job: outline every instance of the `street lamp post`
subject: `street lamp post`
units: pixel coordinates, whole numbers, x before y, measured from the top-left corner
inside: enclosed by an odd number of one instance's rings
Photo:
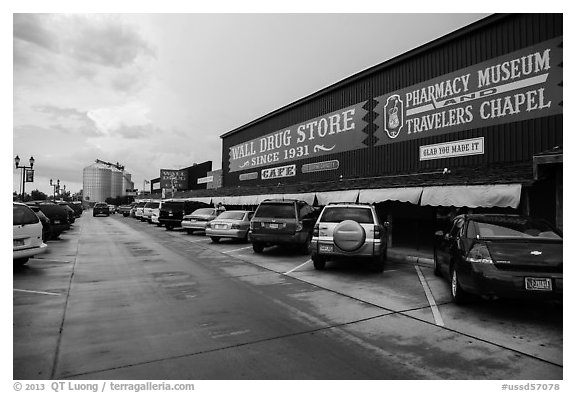
[[[60,184],[60,180],[58,178],[57,182],[54,182],[54,184],[52,179],[50,179],[50,185],[53,186],[53,197],[54,203],[56,200],[56,193],[57,189],[59,191]]]
[[[16,169],[22,169],[22,186],[21,201],[24,202],[25,187],[26,179],[26,170],[28,169],[32,170],[35,160],[32,155],[29,160],[30,166],[26,166],[24,165],[20,166],[20,159],[18,155],[17,155],[14,160],[15,160],[15,165]]]

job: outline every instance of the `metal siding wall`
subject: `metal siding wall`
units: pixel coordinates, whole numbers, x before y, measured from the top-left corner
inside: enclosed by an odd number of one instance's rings
[[[467,33],[438,47],[432,48],[385,69],[348,84],[338,90],[297,106],[223,139],[223,171],[224,186],[270,184],[261,180],[239,181],[238,176],[241,172],[228,173],[229,148],[235,145],[363,101],[368,101],[366,107],[373,108],[372,98],[449,73],[558,36],[563,35],[561,14],[515,14],[506,17],[479,30]],[[409,141],[374,147],[373,129],[374,113],[368,112],[367,140],[369,148],[293,162],[299,166],[306,163],[336,159],[340,160],[340,169],[333,171],[319,172],[287,178],[278,179],[281,183],[314,182],[336,179],[341,175],[347,178],[432,170],[445,167],[477,166],[506,162],[531,161],[533,154],[562,144],[562,115],[481,128]],[[480,136],[485,136],[485,155],[472,156],[419,162],[419,146]],[[261,167],[253,170],[259,172],[266,167]]]

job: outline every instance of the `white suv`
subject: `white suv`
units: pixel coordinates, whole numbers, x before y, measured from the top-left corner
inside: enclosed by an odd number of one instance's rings
[[[47,250],[47,246],[42,239],[42,223],[34,211],[24,204],[20,203],[13,203],[13,261],[14,265],[21,266],[27,263],[28,259]]]
[[[336,257],[370,257],[372,261],[372,268],[379,272],[383,271],[387,250],[387,223],[382,223],[377,215],[373,205],[344,203],[334,203],[324,207],[315,225],[311,245],[314,267],[318,270],[323,270],[328,259]]]

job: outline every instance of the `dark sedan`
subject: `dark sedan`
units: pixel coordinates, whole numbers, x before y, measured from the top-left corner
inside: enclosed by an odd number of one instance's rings
[[[472,294],[490,298],[532,298],[552,300],[561,300],[563,291],[563,238],[560,232],[543,221],[522,216],[493,214],[468,214],[458,216],[453,219],[448,232],[437,231],[434,253],[434,274],[448,278],[451,288],[451,296],[455,303],[463,304],[469,301]]]
[[[93,216],[95,217],[99,215],[103,215],[108,216],[110,215],[110,210],[107,203],[97,203],[94,205],[93,212]]]

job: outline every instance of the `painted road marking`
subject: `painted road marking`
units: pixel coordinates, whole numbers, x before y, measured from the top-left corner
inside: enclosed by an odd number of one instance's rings
[[[436,325],[441,326],[445,326],[439,310],[435,302],[434,298],[430,289],[427,282],[424,277],[419,266],[415,266],[418,275],[422,286],[423,286],[429,305],[430,305],[435,322]]]
[[[13,291],[18,292],[30,293],[39,294],[56,296],[60,296],[61,295],[60,293],[56,293],[40,291],[36,291],[19,289],[13,289]]]
[[[289,271],[285,273],[282,273],[285,275],[289,274],[303,266],[313,261],[310,259],[308,260],[302,264]]]
[[[208,239],[204,238],[196,239],[187,239],[185,238],[183,239],[189,242],[195,243],[196,242],[204,242]]]
[[[250,332],[250,330],[243,330],[239,331],[234,331],[229,333],[212,335],[211,337],[216,339],[219,338],[225,337],[234,336],[245,334]]]
[[[221,253],[226,254],[231,253],[239,251],[249,249],[253,247],[251,246],[247,246],[245,247],[244,247],[228,251],[224,251]]]

